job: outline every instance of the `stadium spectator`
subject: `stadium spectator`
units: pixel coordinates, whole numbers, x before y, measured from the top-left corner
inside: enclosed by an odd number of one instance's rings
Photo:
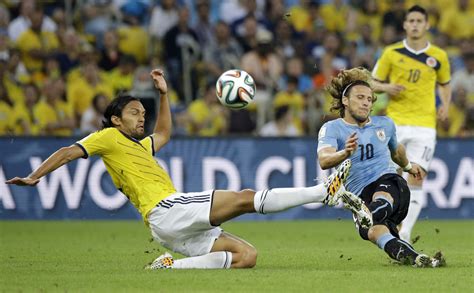
[[[346,30],[347,18],[348,18],[349,8],[345,1],[341,0],[334,0],[329,2],[322,5],[320,9],[320,13],[326,27],[329,31],[334,32],[342,33]]]
[[[322,17],[320,10],[320,4],[318,0],[300,0],[299,5],[292,6],[288,13],[287,19],[292,25],[295,30],[300,33],[308,33],[313,31],[321,27],[325,27],[324,19]]]
[[[388,11],[385,12],[382,18],[382,27],[391,26],[393,26],[396,30],[398,36],[399,36],[403,35],[404,31],[403,25],[405,17],[405,11],[404,0],[393,0]]]
[[[117,28],[118,40],[118,46],[121,53],[133,56],[138,63],[139,64],[144,64],[148,58],[148,51],[149,39],[147,31],[141,26],[140,21],[140,14],[136,11],[123,10],[123,21],[122,25]]]
[[[117,67],[119,63],[120,58],[122,54],[118,46],[119,42],[119,38],[116,30],[109,30],[104,33],[104,45],[102,49],[101,48],[100,59],[98,65],[102,70],[109,71]]]
[[[116,94],[120,92],[124,92],[129,91],[132,89],[134,77],[134,73],[137,66],[137,63],[134,57],[130,55],[121,55],[118,67],[106,73],[107,75],[108,84],[112,87],[114,94]]]
[[[229,27],[224,21],[218,21],[215,26],[215,32],[216,42],[207,46],[204,51],[204,60],[208,73],[208,81],[215,81],[225,71],[236,68],[240,68],[240,58],[242,55],[242,49],[238,42],[231,36]]]
[[[466,110],[474,106],[474,101],[468,101],[467,90],[461,85],[453,88],[453,95],[452,102],[449,108],[448,119],[439,122],[437,126],[437,135],[440,137],[457,137],[462,136],[463,129],[465,129],[466,121]]]
[[[177,25],[171,28],[165,35],[163,39],[163,59],[169,74],[168,78],[173,88],[177,90],[180,100],[189,102],[194,98],[193,94],[197,87],[196,82],[196,78],[194,69],[197,61],[201,55],[197,34],[188,24],[189,12],[188,7],[180,7],[178,16],[179,16]],[[190,91],[189,96],[185,96],[185,91]],[[191,81],[186,81],[184,80],[190,76]]]
[[[275,32],[275,49],[278,54],[281,58],[291,58],[297,55],[304,55],[304,46],[302,40],[294,36],[293,30],[290,24],[286,20],[282,19],[276,23]]]
[[[43,11],[41,5],[35,0],[24,0],[20,2],[20,15],[11,21],[8,27],[8,33],[10,38],[13,42],[17,42],[17,39],[26,31],[32,26],[31,19],[33,12]],[[47,16],[44,16],[44,19],[42,19],[39,30],[41,32],[51,32],[55,34],[57,27],[53,20]]]
[[[70,104],[66,102],[64,97],[65,91],[65,87],[63,79],[61,78],[46,81],[42,88],[43,97],[34,107],[33,111],[34,113],[34,118],[38,123],[39,131],[41,134],[58,136],[71,136],[75,128],[75,120],[73,111]]]
[[[0,135],[8,135],[13,134],[14,126],[16,121],[15,120],[16,117],[14,111],[14,104],[10,98],[7,90],[3,82],[0,82]],[[4,60],[0,60],[0,73],[4,70],[6,66],[6,62]],[[3,74],[0,74],[0,77],[3,77]]]
[[[84,29],[84,33],[89,41],[95,44],[97,48],[102,48],[103,44],[103,34],[114,27],[114,20],[113,22],[114,15],[113,11],[110,6],[110,0],[92,0],[86,2],[81,8],[81,20]]]
[[[375,90],[385,92],[391,96],[387,108],[387,114],[397,124],[398,140],[406,146],[406,150],[411,162],[419,164],[422,169],[422,178],[409,177],[408,182],[411,192],[411,201],[408,214],[403,223],[400,232],[401,239],[411,242],[411,232],[421,210],[424,196],[422,188],[423,180],[427,172],[434,153],[436,142],[436,119],[445,120],[448,114],[451,97],[450,72],[450,66],[447,53],[443,50],[428,42],[427,37],[429,26],[428,16],[425,9],[416,5],[407,11],[403,26],[406,32],[406,38],[401,42],[387,47],[374,68],[373,75],[376,80],[373,84]],[[435,88],[439,93],[441,104],[436,110]]]
[[[101,129],[102,125],[102,122],[104,114],[110,100],[105,96],[101,94],[95,95],[92,101],[92,105],[86,110],[82,116],[80,123],[80,131],[82,134],[86,134],[94,132]]]
[[[271,99],[273,94],[277,87],[279,77],[280,77],[283,71],[283,65],[282,61],[277,54],[274,53],[272,46],[273,37],[271,32],[264,30],[262,30],[257,33],[257,40],[258,44],[256,49],[250,51],[243,55],[241,62],[242,69],[249,73],[253,78],[257,89],[254,100],[255,99],[257,106],[257,129],[260,129],[266,121],[269,115],[269,111],[271,110]]]
[[[42,31],[42,25],[44,16],[43,9],[38,8],[31,12],[29,18],[31,22],[31,26],[21,33],[16,40],[16,44],[21,52],[22,54],[22,59],[27,69],[31,72],[42,70],[43,65],[43,60],[55,53],[59,46],[59,41],[55,33],[48,31]]]
[[[280,77],[279,84],[279,88],[282,90],[286,90],[288,85],[287,85],[289,77],[295,77],[297,80],[297,91],[305,95],[310,94],[314,89],[313,81],[309,75],[305,74],[303,60],[299,57],[294,57],[287,60],[285,66],[285,74]]]
[[[294,124],[294,118],[293,113],[289,106],[284,105],[275,108],[275,119],[266,123],[259,132],[259,135],[265,137],[281,137],[279,136],[288,137],[294,137],[300,135],[300,131],[296,127]]]
[[[474,12],[468,8],[469,2],[468,0],[458,0],[453,2],[457,3],[450,8],[452,9],[447,9],[442,15],[439,25],[440,31],[447,34],[455,41],[463,39],[467,39],[474,38]]]
[[[236,37],[238,41],[242,47],[244,54],[256,48],[257,46],[257,35],[258,31],[265,30],[259,26],[256,19],[253,15],[248,15],[245,19],[243,24],[243,28],[239,35],[237,33]]]
[[[0,29],[1,31],[5,31],[7,36],[8,36],[8,28],[10,21],[10,12],[2,5],[4,4],[0,4]]]
[[[79,68],[78,76],[74,77],[67,85],[67,98],[71,105],[79,122],[82,115],[91,105],[93,97],[98,94],[103,94],[110,99],[113,95],[113,88],[107,81],[105,73],[101,72],[93,60],[89,60]]]
[[[304,119],[305,99],[302,93],[298,91],[298,78],[294,76],[289,76],[287,80],[287,85],[286,90],[278,92],[275,97],[273,101],[273,106],[275,109],[284,106],[289,106],[293,119],[293,123],[296,127],[299,133],[304,133]]]
[[[215,42],[215,33],[212,24],[210,20],[210,5],[209,0],[198,0],[196,4],[198,20],[194,23],[193,27],[196,33],[198,41],[201,47],[209,46],[213,46]]]
[[[474,103],[474,50],[472,53],[468,53],[463,56],[463,62],[465,65],[464,69],[459,70],[453,74],[452,79],[452,86],[453,90],[458,90],[456,89],[461,88],[467,91],[468,99]]]
[[[20,103],[16,104],[15,109],[16,114],[18,123],[15,129],[15,134],[22,135],[38,135],[40,131],[40,127],[37,120],[35,118],[34,109],[40,98],[40,93],[38,87],[32,83],[24,85],[24,103]]]
[[[162,0],[161,3],[156,5],[153,9],[151,13],[151,17],[149,25],[148,30],[151,36],[155,39],[161,40],[170,29],[175,26],[178,22],[178,7],[175,0]]]
[[[79,66],[80,62],[81,46],[81,41],[80,37],[75,30],[71,29],[67,29],[60,37],[61,45],[58,52],[54,56],[58,61],[60,66],[61,74],[66,76],[69,72],[69,71]]]
[[[227,131],[228,110],[223,107],[218,101],[215,96],[215,83],[210,83],[206,86],[203,97],[193,101],[187,108],[187,113],[189,117],[188,122],[187,133],[191,135],[204,136],[215,136],[225,134]]]

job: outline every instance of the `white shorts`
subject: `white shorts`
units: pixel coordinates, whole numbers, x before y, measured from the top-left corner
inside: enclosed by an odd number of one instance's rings
[[[223,230],[210,224],[210,214],[214,191],[209,189],[209,191],[186,193],[174,193],[160,202],[155,208],[151,210],[148,216],[149,225],[153,238],[163,246],[173,251],[186,256],[196,256],[206,254],[210,252],[215,241],[221,234]]]
[[[434,152],[436,144],[436,130],[432,128],[415,126],[396,126],[397,138],[399,143],[405,146],[408,160],[411,162],[417,163],[419,165],[426,171],[428,171]]]

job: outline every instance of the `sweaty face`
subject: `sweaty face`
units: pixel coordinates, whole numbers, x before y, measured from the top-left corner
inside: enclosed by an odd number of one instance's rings
[[[406,32],[408,38],[417,39],[422,38],[425,34],[428,29],[429,29],[429,25],[425,15],[419,12],[410,12],[406,17],[403,26]]]
[[[368,118],[370,114],[372,108],[373,102],[372,90],[368,87],[364,85],[354,85],[350,90],[349,94],[348,105],[346,105],[346,115],[350,115],[353,119],[360,123],[365,122]]]
[[[141,102],[137,101],[130,101],[125,107],[122,112],[122,116],[120,120],[121,124],[117,126],[118,129],[134,138],[139,139],[143,138],[144,134],[145,110]]]

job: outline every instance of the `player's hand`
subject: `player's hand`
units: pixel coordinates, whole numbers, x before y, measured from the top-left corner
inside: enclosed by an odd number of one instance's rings
[[[438,119],[442,122],[443,122],[447,121],[449,108],[449,105],[445,105],[443,104],[438,108],[437,115]]]
[[[425,173],[421,167],[417,164],[416,163],[412,163],[412,169],[411,169],[407,172],[417,179],[420,180],[423,178],[423,174]]]
[[[391,96],[398,96],[401,91],[405,90],[405,87],[403,85],[395,84],[386,84],[385,87],[384,91],[390,95]]]
[[[164,95],[165,94],[167,93],[167,84],[164,78],[164,71],[160,69],[155,69],[151,71],[150,76],[152,77],[155,87],[159,90],[160,94]]]
[[[346,141],[344,150],[346,153],[348,158],[349,157],[354,153],[354,152],[357,148],[358,143],[357,142],[357,137],[356,132],[355,132],[351,134]]]
[[[35,179],[28,177],[21,178],[19,177],[15,177],[11,179],[6,181],[5,183],[8,184],[12,184],[22,186],[35,186],[41,180],[39,179]]]

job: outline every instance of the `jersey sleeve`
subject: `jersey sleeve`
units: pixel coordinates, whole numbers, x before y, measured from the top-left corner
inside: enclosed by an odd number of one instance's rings
[[[337,130],[332,123],[325,123],[321,128],[318,135],[318,148],[317,150],[318,152],[323,149],[329,147],[333,147],[337,149],[338,146],[337,141]]]
[[[113,149],[115,140],[113,138],[113,134],[114,128],[105,128],[107,129],[100,130],[95,132],[76,142],[75,144],[79,146],[84,152],[83,158],[88,158],[89,156],[98,155],[102,156],[112,151]]]
[[[390,138],[388,144],[389,149],[393,152],[397,149],[398,143],[395,124],[394,124],[393,120],[387,117],[386,116],[388,127],[387,126],[389,134],[388,132]]]
[[[152,135],[149,135],[140,141],[141,145],[149,152],[153,155],[155,154],[154,149],[154,140]]]
[[[388,78],[390,71],[390,59],[389,54],[390,56],[390,51],[386,49],[384,51],[374,67],[372,74],[373,78],[374,78],[380,81],[386,81]]]
[[[440,61],[441,65],[438,71],[437,72],[437,82],[440,84],[445,84],[449,83],[451,78],[450,71],[450,66],[448,57],[446,53],[444,51],[443,53],[439,61]]]

